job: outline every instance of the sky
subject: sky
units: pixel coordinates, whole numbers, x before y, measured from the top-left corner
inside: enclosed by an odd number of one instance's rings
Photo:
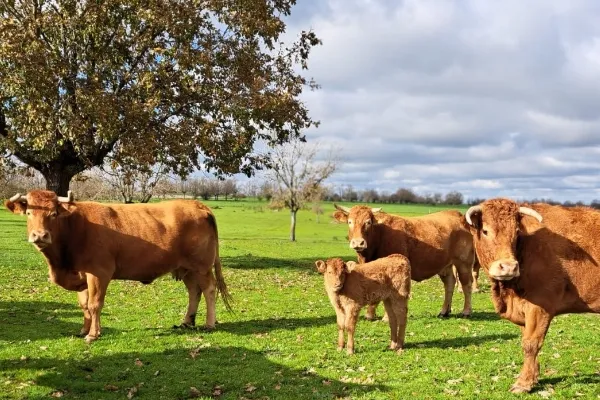
[[[319,127],[306,132],[308,140],[336,148],[341,162],[338,170],[328,181],[333,185],[392,192],[401,187],[409,187],[422,194],[458,190],[468,198],[505,196],[517,199],[548,198],[564,201],[600,199],[600,22],[600,0],[503,0],[299,0],[287,22],[287,38],[293,38],[302,30],[313,29],[323,42],[311,55],[305,76],[314,78],[321,86],[321,90],[303,93],[302,97],[313,117],[321,122]]]

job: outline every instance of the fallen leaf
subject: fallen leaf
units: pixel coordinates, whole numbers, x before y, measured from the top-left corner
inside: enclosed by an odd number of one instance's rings
[[[447,384],[451,385],[455,385],[462,382],[464,380],[461,378],[457,378],[459,379],[451,379],[447,381]]]
[[[48,346],[40,346],[39,349],[44,351],[48,349]]]
[[[276,384],[278,385],[275,385],[274,389],[276,390],[280,390],[281,389],[281,385],[280,384]]]
[[[28,359],[28,357],[24,355],[23,354],[20,358],[21,361],[27,361]]]
[[[139,367],[143,366],[143,362],[138,358],[135,361],[135,365]]]
[[[455,396],[459,393],[458,392],[457,390],[453,390],[448,388],[445,388],[444,391],[445,393],[451,395],[451,396]]]
[[[222,394],[222,387],[218,385],[213,388],[212,396],[221,396]]]
[[[107,391],[117,391],[120,389],[117,386],[108,384],[109,385],[105,385],[104,389]]]
[[[245,391],[248,392],[254,392],[257,388],[251,384],[249,383],[248,383],[245,388]]]
[[[53,397],[58,398],[63,397],[64,393],[65,392],[59,391],[55,391],[51,393],[51,397]]]
[[[128,390],[127,397],[128,399],[132,399],[134,397],[138,390],[137,387],[132,387],[132,388]]]
[[[544,390],[537,392],[542,398],[549,398],[554,392],[554,390],[550,388],[551,389],[545,390]]]
[[[331,385],[332,382],[329,380],[327,379],[322,381],[323,385],[327,385],[327,386]]]
[[[158,369],[154,374],[154,376],[158,376],[160,372]]]
[[[201,395],[200,391],[195,387],[190,387],[190,392],[189,390],[190,396],[190,397],[195,398],[200,397]]]

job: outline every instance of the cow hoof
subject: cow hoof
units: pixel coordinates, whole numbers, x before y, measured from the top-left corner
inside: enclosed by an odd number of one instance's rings
[[[92,342],[97,340],[98,338],[98,336],[96,336],[86,335],[84,339],[87,344],[91,344]]]
[[[204,324],[206,325],[203,325],[202,329],[208,331],[214,331],[215,329],[215,325],[210,325]]]
[[[383,322],[389,322],[389,317],[386,315],[384,315],[384,317],[382,319]]]
[[[354,350],[352,349],[347,349],[347,354],[350,355],[354,355]]]
[[[525,386],[516,383],[512,385],[509,391],[512,393],[517,394],[524,393],[528,393],[530,392],[532,388],[531,385]]]
[[[338,346],[337,349],[337,351],[342,351],[344,348],[344,346]]]
[[[471,316],[470,312],[469,314],[461,313],[461,318],[469,319]]]
[[[439,313],[437,317],[438,318],[442,319],[446,319],[449,318],[450,313],[449,312],[447,313]]]
[[[400,348],[396,349],[396,353],[397,355],[401,355],[403,353],[404,349],[402,347],[398,347]]]

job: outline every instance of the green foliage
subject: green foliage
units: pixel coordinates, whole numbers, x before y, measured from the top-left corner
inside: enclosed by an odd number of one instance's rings
[[[474,295],[474,315],[469,321],[455,317],[462,306],[462,295],[455,293],[452,317],[445,321],[435,318],[443,301],[443,288],[438,278],[414,284],[407,329],[407,347],[401,356],[385,350],[389,333],[386,323],[361,320],[357,328],[355,357],[336,352],[336,317],[324,291],[322,277],[314,271],[314,260],[336,256],[355,259],[346,242],[347,226],[331,223],[332,203],[322,203],[325,213],[319,225],[310,211],[299,210],[298,242],[288,242],[288,213],[260,209],[261,203],[241,200],[212,202],[219,225],[225,277],[235,299],[233,314],[227,313],[220,299],[217,304],[218,328],[212,332],[171,329],[182,317],[188,297],[182,284],[166,277],[150,285],[116,281],[110,284],[103,316],[103,336],[89,347],[77,336],[82,320],[75,295],[47,282],[47,269],[41,256],[25,240],[25,218],[0,211],[0,398],[47,398],[51,395],[72,398],[122,399],[128,396],[143,399],[185,399],[194,397],[228,399],[286,399],[331,398],[376,399],[436,398],[505,399],[522,361],[519,329],[508,321],[500,320],[494,312],[484,277],[481,281],[484,292]],[[595,398],[600,394],[598,318],[593,315],[567,315],[554,320],[541,355],[541,381],[535,398]],[[383,205],[387,211],[412,215],[428,213],[428,206]],[[203,321],[204,304],[197,320]],[[431,207],[432,212],[444,207]]]
[[[43,0],[32,2],[0,1],[0,152],[9,151],[44,174],[51,186],[67,183],[73,175],[87,168],[100,165],[109,152],[122,164],[149,165],[159,162],[184,175],[197,166],[201,155],[205,167],[220,173],[242,172],[250,174],[265,163],[263,157],[253,153],[253,145],[259,139],[273,145],[286,142],[314,123],[299,96],[305,87],[316,88],[315,84],[298,73],[297,66],[305,68],[311,48],[321,42],[312,32],[302,32],[296,42],[286,45],[279,42],[285,28],[284,17],[290,14],[295,1],[233,0],[184,1],[166,0],[50,1]]]

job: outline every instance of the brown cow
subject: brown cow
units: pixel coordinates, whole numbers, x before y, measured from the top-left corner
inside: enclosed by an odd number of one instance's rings
[[[490,278],[492,298],[496,313],[521,327],[524,362],[519,376],[510,390],[515,393],[528,392],[538,382],[539,364],[537,357],[550,324],[554,316],[567,313],[600,312],[600,245],[597,240],[597,235],[600,230],[600,212],[584,207],[568,208],[543,204],[520,205],[509,199],[492,199],[470,208],[464,216],[471,230],[478,259]]]
[[[215,217],[208,207],[196,201],[177,200],[155,204],[103,204],[92,202],[74,202],[70,191],[68,197],[58,197],[52,191],[31,191],[25,196],[17,194],[4,204],[13,213],[27,214],[27,226],[29,241],[47,258],[50,280],[66,289],[78,292],[78,300],[84,314],[84,324],[80,333],[88,343],[97,339],[100,334],[100,315],[109,282],[114,279],[133,280],[147,284],[170,271],[176,279],[184,280],[189,296],[189,302],[182,326],[194,326],[200,295],[204,294],[207,308],[206,327],[213,328],[216,322],[215,311],[216,289],[220,292],[228,310],[230,297],[222,274],[219,256],[217,227]]]
[[[405,218],[382,213],[380,208],[373,209],[369,207],[358,205],[350,208],[334,205],[337,210],[333,217],[340,222],[348,223],[350,247],[356,251],[360,263],[369,262],[395,253],[405,255],[410,261],[412,279],[418,282],[438,274],[443,282],[445,289],[445,300],[439,317],[449,317],[456,278],[452,269],[452,264],[456,267],[465,298],[462,316],[469,317],[472,311],[471,301],[472,273],[475,257],[471,236],[463,224],[463,218],[460,212],[447,210],[419,217]],[[367,318],[374,318],[374,306],[367,312]]]

